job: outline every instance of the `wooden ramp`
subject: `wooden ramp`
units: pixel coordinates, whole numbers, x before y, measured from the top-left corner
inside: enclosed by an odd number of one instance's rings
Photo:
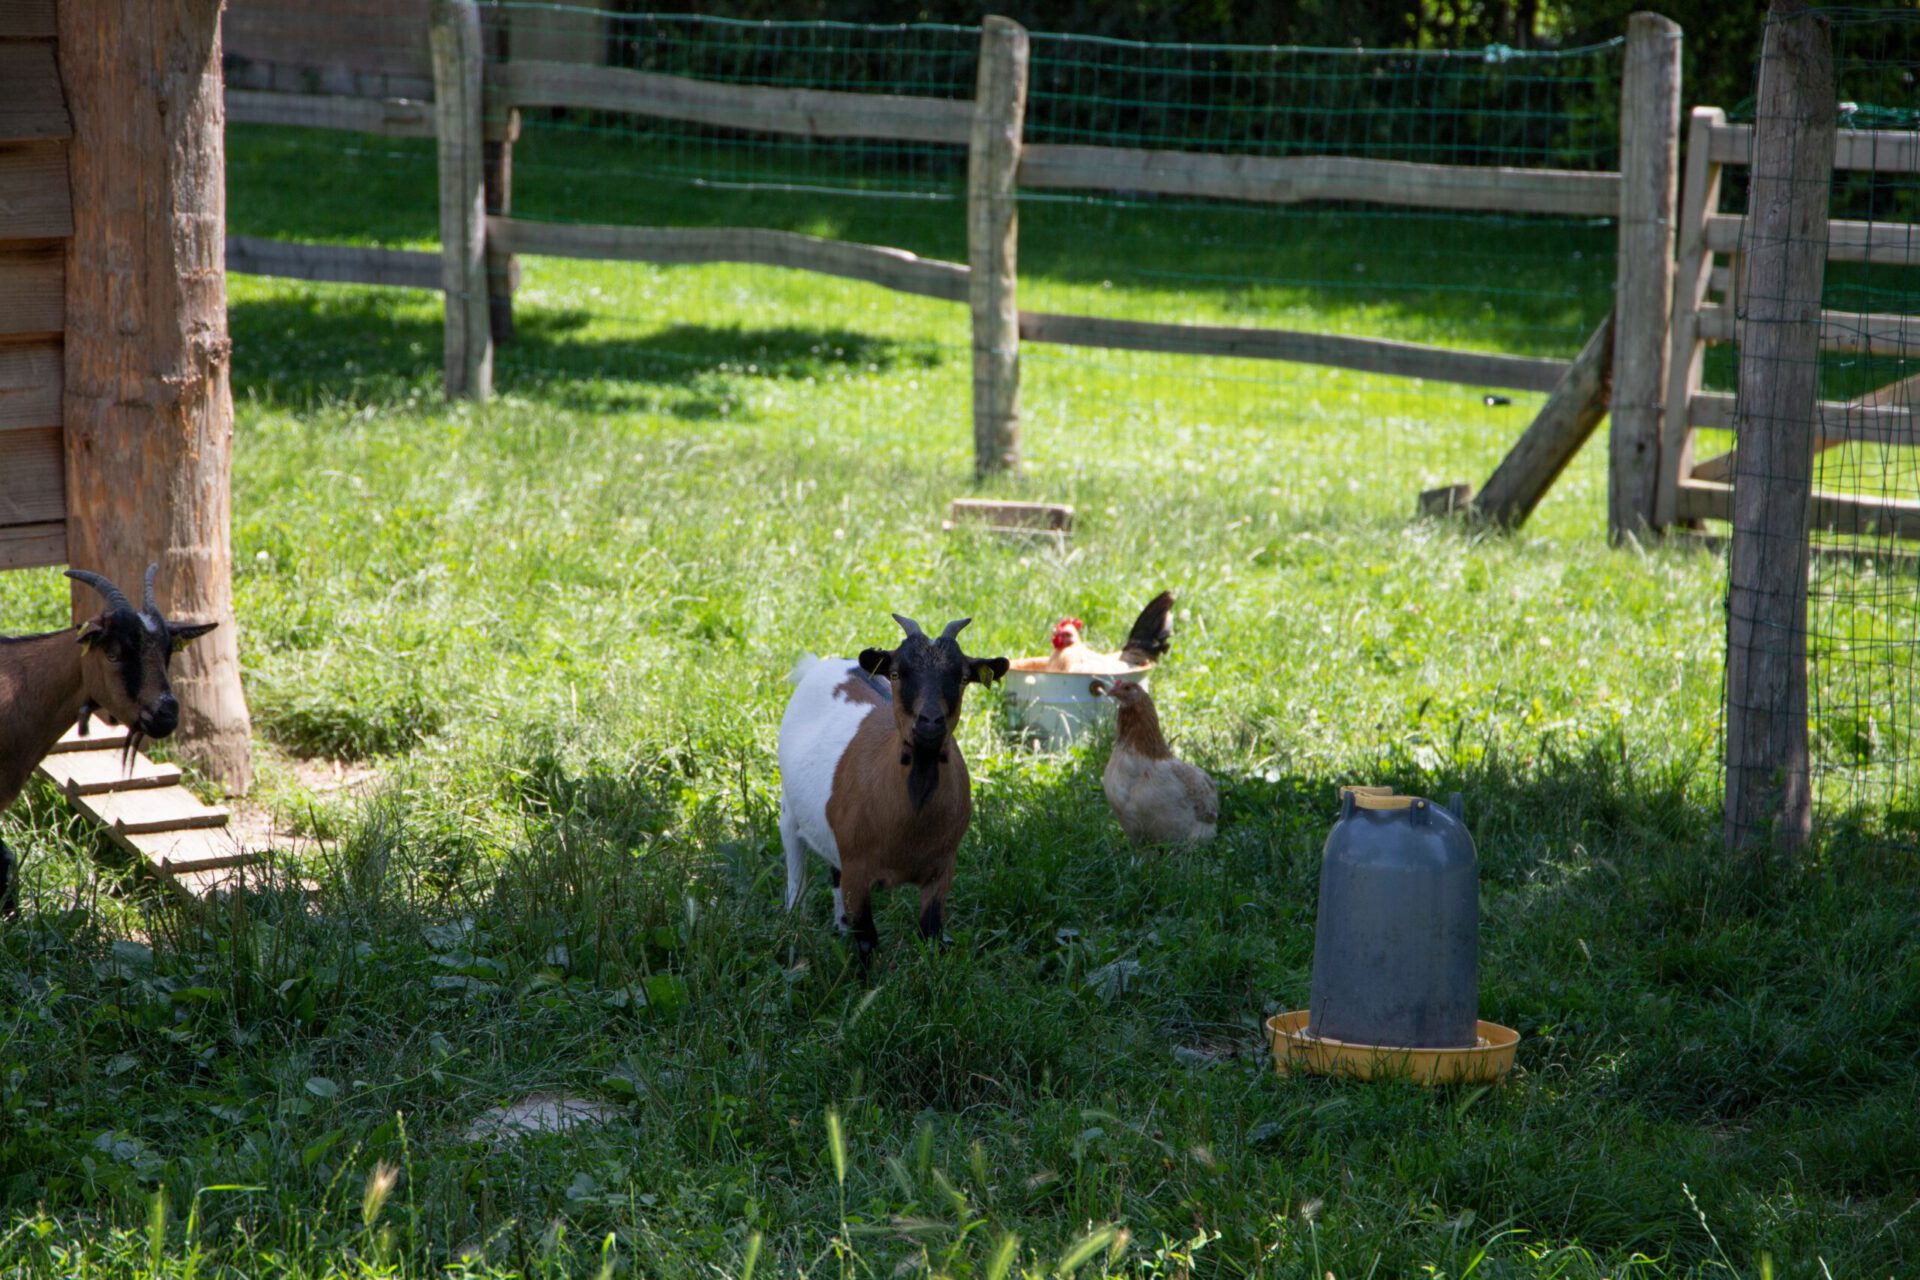
[[[61,791],[78,811],[104,828],[110,839],[134,855],[163,882],[195,895],[230,884],[243,869],[261,862],[261,854],[244,848],[228,828],[229,812],[224,808],[205,805],[181,784],[181,771],[177,766],[155,763],[137,752],[125,758],[128,735],[125,729],[97,725],[85,738],[70,729],[38,767],[38,773]]]

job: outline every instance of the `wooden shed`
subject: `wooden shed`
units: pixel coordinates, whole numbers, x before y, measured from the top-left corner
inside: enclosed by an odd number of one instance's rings
[[[58,74],[53,5],[0,3],[0,569],[64,563],[67,553],[62,421],[62,363],[65,255],[73,229],[67,163],[72,130]]]
[[[160,564],[159,602],[170,616],[225,623],[175,660],[173,681],[184,709],[178,740],[183,753],[236,792],[250,783],[250,724],[240,682],[231,604],[230,489],[232,427],[224,263],[224,162],[218,0],[0,0],[0,569],[69,564],[97,571],[136,591],[147,564]],[[75,619],[97,612],[98,600],[75,584]]]

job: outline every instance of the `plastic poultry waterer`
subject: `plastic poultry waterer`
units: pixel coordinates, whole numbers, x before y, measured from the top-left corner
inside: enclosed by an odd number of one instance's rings
[[[1444,807],[1422,797],[1396,795],[1383,786],[1342,788],[1341,811],[1323,850],[1309,1009],[1269,1019],[1276,1062],[1281,1069],[1361,1076],[1400,1075],[1428,1084],[1488,1080],[1504,1075],[1512,1064],[1518,1033],[1478,1018],[1478,910],[1476,853],[1456,793]]]

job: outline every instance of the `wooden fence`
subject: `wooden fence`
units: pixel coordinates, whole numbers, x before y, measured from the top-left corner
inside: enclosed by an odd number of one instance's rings
[[[976,94],[972,100],[742,85],[535,57],[484,58],[473,0],[438,0],[431,9],[433,101],[355,98],[239,87],[229,90],[229,119],[439,138],[443,247],[437,270],[430,254],[397,250],[300,245],[236,238],[229,243],[230,268],[302,278],[439,287],[447,299],[446,382],[451,395],[486,395],[493,338],[511,330],[512,254],[672,263],[745,262],[819,272],[969,305],[973,318],[975,465],[983,473],[1019,466],[1019,347],[1028,342],[1290,361],[1493,388],[1551,392],[1569,374],[1571,362],[1272,328],[1155,323],[1022,311],[1018,307],[1016,195],[1021,188],[1156,193],[1278,204],[1318,201],[1619,219],[1618,302],[1613,331],[1615,533],[1653,525],[1661,398],[1669,340],[1679,112],[1679,29],[1645,13],[1630,22],[1622,95],[1622,171],[1595,172],[1421,163],[1341,156],[1272,157],[1023,142],[1027,71],[1027,32],[1003,18],[983,22]],[[616,111],[790,136],[932,142],[967,147],[967,263],[923,259],[899,249],[748,228],[700,229],[545,223],[511,216],[510,157],[523,109]]]
[[[1728,124],[1721,109],[1704,107],[1694,109],[1689,124],[1686,193],[1681,214],[1670,367],[1655,519],[1658,526],[1705,519],[1732,520],[1736,453],[1694,460],[1696,429],[1736,429],[1735,395],[1702,391],[1702,372],[1707,345],[1740,341],[1735,304],[1747,266],[1748,216],[1720,211],[1724,169],[1752,163],[1754,127]],[[1920,379],[1908,377],[1853,400],[1818,402],[1816,453],[1852,441],[1920,447],[1914,412]],[[1818,337],[1820,350],[1892,355],[1920,355],[1920,316],[1821,311]],[[1812,496],[1812,526],[1842,533],[1888,532],[1903,538],[1920,537],[1920,502],[1815,491]],[[1827,260],[1907,266],[1920,265],[1920,230],[1909,224],[1834,220],[1826,228]],[[1920,132],[1855,130],[1837,133],[1833,169],[1881,174],[1920,174]]]

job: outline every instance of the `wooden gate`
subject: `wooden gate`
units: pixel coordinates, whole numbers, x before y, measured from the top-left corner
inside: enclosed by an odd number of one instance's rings
[[[1725,168],[1750,163],[1753,127],[1728,124],[1721,109],[1702,106],[1690,115],[1683,191],[1660,483],[1656,501],[1656,526],[1732,517],[1735,452],[1695,462],[1695,431],[1701,428],[1736,429],[1735,395],[1702,391],[1702,372],[1708,344],[1738,342],[1738,300],[1747,217],[1719,210]],[[1920,380],[1910,376],[1850,401],[1820,401],[1816,452],[1853,442],[1912,447],[1920,444],[1914,411]],[[1880,356],[1920,356],[1920,316],[1822,310],[1820,349]],[[1816,491],[1812,500],[1812,527],[1843,533],[1920,538],[1920,502]],[[1833,220],[1829,225],[1827,260],[1898,266],[1920,266],[1920,224]],[[1844,130],[1838,136],[1834,169],[1890,174],[1920,173],[1920,131]]]

